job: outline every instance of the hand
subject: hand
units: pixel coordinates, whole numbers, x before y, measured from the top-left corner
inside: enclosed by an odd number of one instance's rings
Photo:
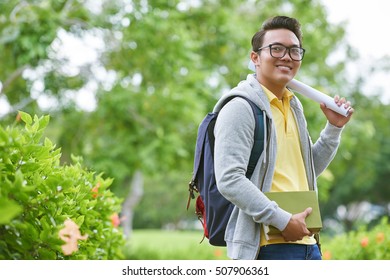
[[[305,219],[312,211],[312,210],[311,206],[302,212],[297,214],[292,215],[292,216],[289,222],[286,227],[282,232],[282,234],[283,238],[287,241],[294,241],[301,240],[306,236],[312,235],[312,233],[308,230],[306,226]]]
[[[335,126],[340,128],[344,126],[350,119],[354,111],[355,110],[351,107],[348,112],[348,116],[344,116],[326,107],[325,103],[321,103],[320,106],[322,110],[329,122],[330,123]],[[340,98],[337,94],[334,98],[335,103],[340,107],[341,106],[345,106],[343,107],[347,108],[351,106],[350,102],[345,99],[346,98]]]

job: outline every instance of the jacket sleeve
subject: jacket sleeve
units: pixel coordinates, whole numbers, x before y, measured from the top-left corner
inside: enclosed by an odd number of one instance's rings
[[[317,177],[326,169],[336,155],[340,142],[341,135],[343,128],[339,128],[333,125],[328,122],[323,130],[321,131],[320,136],[313,146],[313,158],[315,173]]]

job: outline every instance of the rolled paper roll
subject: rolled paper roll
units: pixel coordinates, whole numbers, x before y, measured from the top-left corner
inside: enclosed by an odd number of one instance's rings
[[[307,97],[319,103],[323,103],[327,106],[326,107],[342,115],[347,116],[348,116],[350,108],[351,107],[345,108],[343,104],[339,107],[335,102],[333,98],[297,80],[293,79],[287,85],[287,87],[294,91]],[[254,63],[251,61],[249,61],[248,66],[249,69],[255,72],[256,71]]]
[[[327,106],[326,107],[342,115],[347,116],[348,116],[350,108],[351,107],[345,108],[343,104],[339,107],[335,102],[333,98],[307,85],[297,80],[293,79],[287,85],[288,88],[301,94],[319,103],[323,103]]]

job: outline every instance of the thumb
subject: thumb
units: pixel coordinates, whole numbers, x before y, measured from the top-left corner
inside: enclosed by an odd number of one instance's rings
[[[313,208],[309,207],[305,209],[304,214],[305,212],[305,217],[306,217],[311,214],[312,210],[312,209]]]
[[[327,111],[325,110],[328,109],[326,105],[324,104],[326,103],[320,103],[320,107],[323,112]]]

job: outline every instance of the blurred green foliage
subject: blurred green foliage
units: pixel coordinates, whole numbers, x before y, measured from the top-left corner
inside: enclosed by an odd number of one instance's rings
[[[371,229],[367,229],[367,227],[363,226],[357,230],[346,233],[335,237],[331,239],[327,237],[327,241],[323,243],[323,259],[328,260],[390,260],[390,226],[388,222],[388,217],[383,217],[378,225]]]
[[[126,259],[133,260],[227,260],[226,247],[219,247],[211,246],[206,239],[201,243],[203,232],[199,231],[183,231],[161,230],[135,230],[129,244],[124,252]]]

